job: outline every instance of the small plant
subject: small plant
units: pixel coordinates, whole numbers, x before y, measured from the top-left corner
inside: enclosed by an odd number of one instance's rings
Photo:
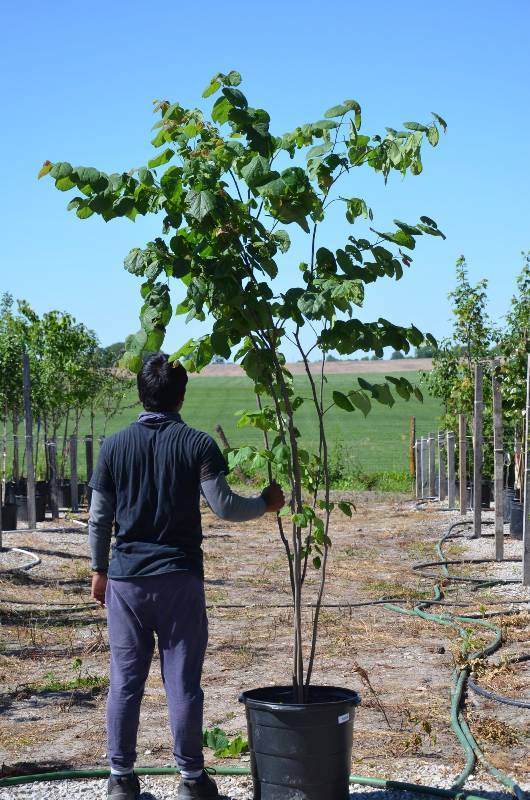
[[[412,712],[409,708],[405,708],[402,723],[402,727],[406,726],[409,729],[406,737],[400,744],[400,754],[411,753],[417,754],[424,746],[426,742],[432,747],[436,746],[437,739],[432,729],[431,722],[426,718]]]
[[[44,677],[46,682],[36,684],[32,687],[41,692],[56,692],[71,691],[81,689],[97,689],[106,687],[108,684],[108,677],[88,674],[82,676],[82,659],[78,657],[74,657],[71,663],[71,668],[75,678],[65,680],[58,678],[53,671],[47,672]]]
[[[248,751],[248,742],[239,734],[230,739],[228,734],[218,726],[213,728],[204,730],[203,735],[203,742],[204,746],[214,750],[214,756],[218,758],[237,758]]]

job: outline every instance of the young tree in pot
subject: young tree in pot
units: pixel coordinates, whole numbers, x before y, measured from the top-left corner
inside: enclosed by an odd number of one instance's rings
[[[169,279],[180,281],[181,293],[174,312],[200,321],[213,320],[211,333],[185,343],[171,358],[198,372],[216,355],[237,360],[254,383],[259,407],[243,413],[240,422],[263,430],[264,447],[244,447],[229,454],[230,467],[243,464],[264,468],[290,487],[290,503],[277,517],[278,532],[286,553],[294,614],[292,689],[278,695],[283,703],[300,705],[312,699],[310,687],[315,658],[318,626],[330,546],[330,517],[336,506],[331,501],[326,416],[332,406],[366,415],[373,401],[392,406],[394,390],[403,399],[421,395],[406,379],[389,376],[377,384],[359,378],[348,393],[326,393],[326,354],[333,350],[345,355],[361,350],[382,356],[385,346],[407,353],[428,338],[414,326],[396,325],[383,318],[367,323],[354,316],[354,307],[362,305],[365,287],[384,277],[399,280],[410,263],[417,236],[443,236],[434,221],[425,215],[415,226],[395,220],[393,230],[383,233],[372,227],[373,213],[362,198],[339,194],[339,182],[347,182],[354,168],[367,165],[387,179],[391,171],[416,175],[422,171],[421,148],[425,138],[435,147],[445,122],[435,114],[432,124],[405,123],[403,130],[387,129],[383,136],[361,134],[361,107],[353,99],[329,109],[321,119],[281,136],[272,135],[267,111],[251,107],[239,88],[239,73],[215,75],[202,96],[217,95],[209,120],[200,109],[185,109],[177,103],[158,102],[154,111],[161,112],[153,145],[161,151],[145,167],[122,174],[106,174],[92,168],[45,162],[39,175],[50,174],[61,191],[77,187],[82,192],[68,204],[82,220],[96,213],[105,218],[163,212],[162,235],[142,249],[134,248],[125,259],[125,269],[142,278],[141,331],[127,339],[123,364],[135,372],[142,366],[142,352],[160,349],[172,312]],[[287,341],[297,349],[304,364],[320,438],[316,453],[303,448],[296,422],[298,408],[307,400],[296,392],[281,348]],[[302,593],[308,569],[321,571],[315,613],[306,653],[302,622]],[[320,225],[333,213],[344,216],[353,229],[342,248],[330,249],[319,243]],[[287,255],[290,247],[289,226],[307,235],[307,259],[295,270]],[[309,360],[317,351],[322,359],[315,373]],[[350,517],[351,503],[339,502],[336,508]],[[277,276],[283,282],[289,288],[274,288]]]

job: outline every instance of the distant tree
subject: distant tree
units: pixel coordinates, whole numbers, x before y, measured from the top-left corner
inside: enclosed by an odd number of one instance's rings
[[[404,354],[400,351],[393,351],[391,355],[391,360],[395,360],[402,359],[404,358]]]
[[[415,349],[415,358],[432,358],[436,351],[432,345],[428,343],[424,343]]]
[[[522,255],[524,259],[522,269],[517,279],[517,291],[511,299],[510,309],[505,318],[506,324],[501,334],[498,349],[502,358],[501,372],[504,414],[510,431],[519,435],[522,431],[522,412],[525,407],[526,393],[526,379],[528,354],[530,350],[530,252]]]
[[[125,342],[118,341],[108,346],[99,348],[99,358],[101,366],[110,368],[116,366],[118,362],[125,352]]]
[[[456,288],[447,295],[452,302],[453,322],[452,336],[443,340],[434,352],[432,371],[423,373],[422,379],[428,387],[431,394],[443,403],[444,411],[442,423],[445,428],[455,431],[458,426],[458,414],[465,414],[469,420],[473,417],[474,399],[474,370],[477,362],[483,362],[486,367],[483,385],[484,407],[485,475],[492,470],[492,435],[491,382],[488,378],[494,345],[498,335],[487,314],[487,280],[483,279],[472,285],[469,280],[467,264],[463,255],[456,261]]]

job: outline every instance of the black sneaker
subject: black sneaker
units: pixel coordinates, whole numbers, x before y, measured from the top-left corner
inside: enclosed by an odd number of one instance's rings
[[[108,798],[115,800],[138,800],[140,793],[140,787],[138,777],[133,773],[120,776],[111,775],[108,780]]]
[[[202,775],[195,779],[189,779],[181,778],[178,790],[178,800],[208,800],[220,797],[217,786],[214,780],[204,770]]]

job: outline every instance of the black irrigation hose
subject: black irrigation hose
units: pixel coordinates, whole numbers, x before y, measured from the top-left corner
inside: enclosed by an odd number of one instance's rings
[[[504,704],[521,708],[526,708],[530,709],[530,701],[519,700],[502,695],[496,693],[485,689],[477,685],[471,676],[468,679],[468,684],[469,688],[476,693],[488,699]],[[530,653],[513,659],[506,663],[518,663],[530,660]]]

